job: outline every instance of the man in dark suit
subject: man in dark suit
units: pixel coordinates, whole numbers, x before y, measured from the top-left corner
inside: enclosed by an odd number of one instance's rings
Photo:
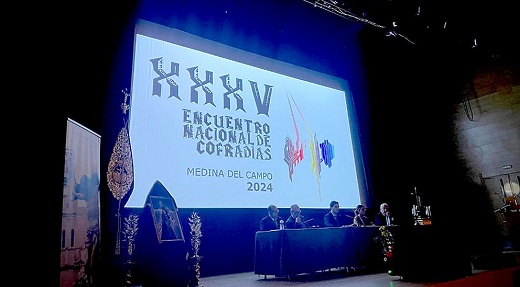
[[[267,211],[268,215],[261,219],[260,224],[260,231],[275,230],[280,228],[280,222],[281,218],[278,215],[279,211],[277,207],[272,204],[267,207]]]
[[[334,200],[332,200],[329,205],[330,206],[330,210],[324,217],[324,226],[327,227],[339,227],[343,225],[340,219],[339,214],[339,202]]]
[[[391,215],[389,205],[386,203],[382,203],[380,206],[380,211],[376,214],[374,219],[375,225],[384,226],[390,226],[395,224],[394,219]]]
[[[292,204],[290,208],[290,212],[291,214],[285,223],[285,227],[288,229],[296,229],[307,228],[309,227],[307,223],[304,219],[303,215],[301,215],[301,210],[298,204]]]

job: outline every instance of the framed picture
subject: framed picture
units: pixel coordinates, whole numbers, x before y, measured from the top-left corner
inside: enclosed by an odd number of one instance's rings
[[[157,196],[150,196],[151,211],[156,232],[159,243],[163,242],[172,241],[184,241],[184,238],[181,225],[179,219],[176,205],[173,198]]]

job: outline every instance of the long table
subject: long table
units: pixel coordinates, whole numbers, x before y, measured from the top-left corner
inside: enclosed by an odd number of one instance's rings
[[[374,238],[380,234],[379,227],[373,226],[371,227],[334,227],[299,229],[290,229],[267,231],[258,231],[255,236],[255,251],[254,274],[266,275],[289,276],[304,273],[310,273],[331,268],[368,266],[377,261],[381,253],[381,246]]]

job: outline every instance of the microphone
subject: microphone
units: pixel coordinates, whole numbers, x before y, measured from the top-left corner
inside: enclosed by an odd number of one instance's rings
[[[301,224],[305,224],[306,223],[314,220],[312,217],[311,219],[301,222]]]
[[[341,214],[341,216],[348,217],[348,218],[352,218],[352,219],[355,217],[345,214]]]

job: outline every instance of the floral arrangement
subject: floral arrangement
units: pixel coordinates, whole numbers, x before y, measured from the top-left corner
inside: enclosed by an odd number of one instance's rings
[[[189,221],[191,239],[190,240],[192,246],[193,254],[190,260],[192,261],[193,267],[192,265],[193,276],[189,284],[189,287],[199,287],[200,285],[198,284],[200,275],[200,262],[201,258],[198,254],[200,246],[202,234],[201,228],[202,224],[200,216],[194,211],[188,219]]]
[[[392,234],[390,230],[385,226],[380,226],[379,229],[381,235],[380,238],[380,242],[382,246],[383,260],[384,262],[388,262],[392,257],[394,248],[394,239]]]

